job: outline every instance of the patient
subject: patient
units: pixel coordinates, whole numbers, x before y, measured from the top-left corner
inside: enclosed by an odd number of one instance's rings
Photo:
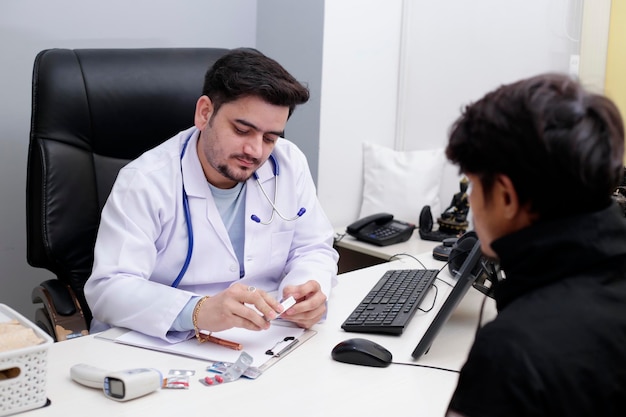
[[[484,254],[498,260],[506,278],[493,286],[498,316],[479,331],[461,373],[449,407],[448,416],[623,416],[626,409],[626,219],[612,195],[623,176],[624,130],[618,109],[609,99],[586,91],[575,81],[566,76],[546,74],[500,87],[467,107],[452,127],[446,154],[470,180],[468,192],[473,221]]]

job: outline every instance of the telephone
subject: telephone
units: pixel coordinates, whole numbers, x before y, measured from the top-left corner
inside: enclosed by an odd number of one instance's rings
[[[385,246],[406,241],[411,237],[415,228],[414,224],[398,220],[394,220],[393,215],[386,213],[377,213],[358,220],[347,227],[347,233],[359,240],[381,246]]]

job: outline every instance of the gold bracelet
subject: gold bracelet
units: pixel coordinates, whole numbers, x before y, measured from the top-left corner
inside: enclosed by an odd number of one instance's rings
[[[206,341],[202,338],[199,330],[197,320],[198,322],[198,317],[199,311],[201,307],[205,300],[209,298],[209,296],[203,296],[197,303],[194,308],[192,316],[192,322],[194,327],[195,333],[195,337],[201,342]]]

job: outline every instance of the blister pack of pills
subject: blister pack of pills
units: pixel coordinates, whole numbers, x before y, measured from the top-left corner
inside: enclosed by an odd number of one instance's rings
[[[245,352],[242,352],[236,362],[228,365],[224,364],[225,370],[223,373],[212,376],[208,376],[199,380],[204,386],[213,386],[235,381],[243,375],[253,362],[252,356]]]

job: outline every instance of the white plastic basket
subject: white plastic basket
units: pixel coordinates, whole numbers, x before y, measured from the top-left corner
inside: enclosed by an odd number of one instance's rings
[[[37,335],[45,341],[41,344],[4,352],[0,352],[0,371],[16,368],[20,371],[15,377],[11,377],[0,381],[0,416],[6,416],[44,406],[47,402],[46,391],[47,356],[49,346],[53,343],[53,339],[32,322],[6,305],[0,303],[0,323],[15,319],[23,325],[34,330]]]

